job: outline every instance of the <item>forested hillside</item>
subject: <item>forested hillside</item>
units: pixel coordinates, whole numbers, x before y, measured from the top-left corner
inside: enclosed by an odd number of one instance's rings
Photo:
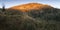
[[[0,30],[60,30],[60,9],[54,8],[50,9],[46,9],[40,10],[32,10],[27,12],[23,12],[16,10],[8,10],[2,11],[2,9],[0,9],[1,10],[0,13]]]

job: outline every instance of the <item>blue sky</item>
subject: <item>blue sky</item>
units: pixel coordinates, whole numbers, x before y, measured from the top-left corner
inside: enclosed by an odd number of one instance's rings
[[[56,8],[60,8],[60,0],[0,0],[0,9],[2,7],[2,3],[4,3],[6,7],[7,8],[18,5],[27,3],[34,2],[45,4],[51,5],[52,6]]]

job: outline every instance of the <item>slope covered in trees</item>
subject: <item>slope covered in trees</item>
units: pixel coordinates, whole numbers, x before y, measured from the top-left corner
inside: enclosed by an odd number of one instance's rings
[[[51,9],[45,10],[47,9],[43,10],[34,10],[27,12],[23,12],[16,10],[7,10],[3,12],[0,11],[0,30],[60,30],[60,9],[59,9],[53,8],[55,9]]]

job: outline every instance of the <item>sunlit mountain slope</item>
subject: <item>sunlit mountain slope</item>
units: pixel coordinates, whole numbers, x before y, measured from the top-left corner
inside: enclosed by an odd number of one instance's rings
[[[23,12],[26,12],[32,10],[39,10],[52,8],[51,6],[45,4],[35,3],[29,3],[25,4],[14,6],[8,9],[20,10]]]

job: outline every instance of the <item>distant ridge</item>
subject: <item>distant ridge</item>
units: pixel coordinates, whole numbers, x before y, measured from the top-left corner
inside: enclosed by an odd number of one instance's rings
[[[38,3],[28,3],[26,4],[25,4],[14,6],[10,8],[7,9],[10,9],[19,10],[23,12],[26,12],[32,10],[40,10],[48,8],[47,9],[53,8],[50,6],[50,5]]]

